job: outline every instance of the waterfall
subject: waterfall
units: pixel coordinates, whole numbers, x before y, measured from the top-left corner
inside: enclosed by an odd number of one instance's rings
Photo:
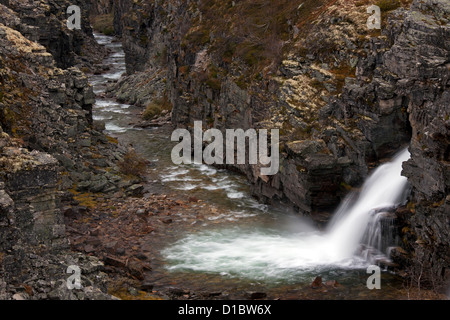
[[[326,230],[321,231],[306,223],[303,218],[295,217],[286,222],[289,228],[274,228],[254,227],[249,229],[239,226],[233,228],[213,229],[188,235],[166,249],[163,254],[170,263],[167,267],[171,270],[197,271],[259,279],[281,279],[289,281],[297,281],[307,274],[336,269],[358,269],[366,267],[374,261],[369,259],[370,253],[382,254],[387,251],[392,241],[385,237],[393,227],[386,212],[402,203],[406,198],[408,187],[407,179],[401,175],[403,162],[408,160],[409,152],[405,149],[387,163],[380,166],[367,178],[359,193],[352,193],[344,199]],[[367,250],[358,253],[362,243]]]
[[[395,222],[395,215],[392,213],[383,211],[379,212],[375,211],[371,213],[371,214],[366,231],[361,243],[361,255],[368,261],[374,264],[380,260],[386,262],[386,258],[390,257],[390,249],[398,244],[398,237]]]
[[[375,170],[368,178],[363,185],[360,193],[357,199],[352,205],[348,205],[349,199],[353,199],[356,195],[352,194],[344,200],[345,205],[339,209],[330,224],[327,231],[330,243],[333,243],[336,258],[347,258],[354,254],[362,239],[365,233],[369,231],[368,240],[370,245],[381,244],[382,239],[379,236],[381,232],[380,223],[380,219],[387,210],[397,206],[405,200],[405,191],[407,188],[407,178],[401,175],[402,167],[402,163],[408,160],[410,156],[407,148],[395,156],[391,162],[382,165]],[[375,248],[381,251],[383,248]],[[374,239],[375,236],[378,240]]]

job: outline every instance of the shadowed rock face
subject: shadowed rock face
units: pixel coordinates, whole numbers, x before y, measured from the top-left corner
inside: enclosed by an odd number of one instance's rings
[[[102,263],[93,257],[86,257],[69,251],[65,230],[62,200],[71,199],[72,195],[67,189],[82,187],[82,192],[117,190],[120,178],[116,162],[125,152],[125,148],[119,147],[115,141],[110,142],[104,134],[94,129],[92,118],[92,106],[95,101],[95,96],[86,76],[76,67],[62,69],[58,67],[77,63],[77,55],[73,38],[65,39],[66,35],[73,35],[65,26],[66,1],[33,2],[9,1],[9,8],[0,4],[0,238],[0,299],[111,299],[106,293],[106,275],[102,273]],[[69,290],[66,283],[68,276],[65,272],[69,265],[78,265],[82,271],[85,288],[76,292]],[[61,53],[64,57],[72,55],[73,61],[59,59],[58,51],[52,51],[54,42],[70,44],[71,48]],[[103,178],[100,189],[98,185],[99,176]],[[89,40],[89,32],[81,36]],[[16,288],[27,285],[25,291]]]
[[[10,138],[0,127],[0,250],[1,254],[0,265],[0,300],[13,299],[17,300],[34,299],[111,299],[106,293],[106,276],[101,271],[103,264],[94,257],[88,257],[68,251],[69,244],[66,237],[64,219],[60,203],[61,194],[59,190],[58,161],[49,154],[37,151],[29,151],[20,147],[19,141]],[[76,265],[82,269],[84,288],[75,292],[69,289],[66,282],[68,276],[65,272],[69,265]]]
[[[412,131],[410,146],[411,159],[404,164],[404,174],[408,179],[412,187],[411,201],[407,215],[401,214],[408,231],[404,234],[410,254],[405,264],[409,266],[412,281],[420,281],[434,288],[448,288],[450,252],[449,248],[450,236],[449,224],[450,202],[450,126],[449,116],[450,112],[449,76],[450,72],[450,45],[448,41],[450,34],[448,19],[450,11],[450,4],[446,1],[415,1],[406,15],[403,28],[396,38],[396,42],[385,56],[385,65],[400,78],[397,82],[397,91],[408,100],[407,110]],[[401,262],[405,257],[399,254],[398,258]]]
[[[52,54],[58,67],[66,68],[71,66],[78,65],[89,64],[88,57],[92,56],[92,52],[98,52],[102,49],[88,36],[92,33],[88,19],[89,15],[90,5],[89,1],[35,1],[27,2],[14,0],[5,5],[15,12],[15,15],[19,18],[21,23],[15,26],[8,25],[16,29],[29,39],[40,43],[46,47],[48,51]],[[81,18],[81,30],[69,30],[66,25],[66,21],[69,16],[66,11],[70,5],[78,5],[82,9]]]
[[[381,32],[367,32],[365,7],[355,7],[351,1],[328,1],[308,15],[317,23],[310,25],[290,19],[289,44],[285,45],[285,54],[274,70],[267,68],[256,75],[248,76],[248,64],[237,53],[233,54],[225,44],[236,29],[226,30],[209,23],[209,9],[180,1],[157,4],[123,0],[115,0],[115,29],[122,37],[127,59],[129,76],[119,82],[115,89],[123,100],[145,105],[153,99],[148,93],[153,89],[156,98],[166,89],[173,106],[172,121],[176,126],[190,126],[194,120],[203,120],[206,125],[221,129],[234,128],[281,128],[280,171],[275,176],[265,177],[258,175],[259,168],[247,165],[232,167],[247,175],[255,195],[267,200],[283,200],[295,205],[302,213],[313,214],[332,209],[351,188],[359,185],[373,166],[395,154],[400,148],[409,144],[411,159],[404,164],[404,174],[411,184],[410,209],[415,206],[408,216],[400,214],[404,229],[412,232],[403,235],[409,256],[403,263],[417,271],[416,258],[423,263],[430,260],[432,272],[427,276],[441,283],[448,281],[449,252],[448,248],[449,162],[450,103],[449,98],[449,26],[450,6],[448,1],[414,1],[407,7],[384,13]],[[240,10],[215,4],[214,10],[224,10],[220,19],[229,19],[227,26],[236,25],[232,15]],[[160,78],[167,86],[160,86]],[[149,81],[143,81],[147,74]]]

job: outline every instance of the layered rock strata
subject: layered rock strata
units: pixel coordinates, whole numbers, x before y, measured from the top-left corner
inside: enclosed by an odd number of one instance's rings
[[[127,152],[127,148],[119,145],[117,140],[103,134],[101,125],[92,121],[92,107],[95,102],[95,96],[86,76],[80,69],[96,62],[89,59],[84,46],[90,42],[95,43],[89,28],[76,31],[67,29],[66,22],[68,1],[42,1],[38,2],[8,1],[6,5],[0,4],[0,218],[0,298],[5,299],[112,299],[107,293],[106,276],[103,272],[103,264],[99,259],[71,252],[65,232],[64,213],[69,206],[85,205],[83,196],[98,192],[112,193],[133,185],[139,181],[124,178],[117,165]],[[82,288],[72,290],[66,281],[71,275],[69,266],[80,267]]]

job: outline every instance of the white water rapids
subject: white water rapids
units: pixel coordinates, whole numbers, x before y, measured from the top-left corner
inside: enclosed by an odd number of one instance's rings
[[[261,280],[266,279],[283,279],[304,273],[341,269],[361,269],[372,263],[364,256],[357,254],[364,236],[369,239],[380,237],[366,234],[369,230],[379,230],[372,225],[377,221],[377,212],[384,208],[392,208],[404,201],[407,188],[407,179],[401,175],[402,163],[409,159],[409,152],[405,149],[389,162],[378,167],[367,179],[358,194],[351,194],[343,202],[325,231],[320,231],[312,225],[302,220],[289,220],[290,229],[281,231],[276,229],[233,227],[222,229],[211,229],[188,235],[162,252],[169,264],[168,269],[174,271],[189,271],[206,272]]]

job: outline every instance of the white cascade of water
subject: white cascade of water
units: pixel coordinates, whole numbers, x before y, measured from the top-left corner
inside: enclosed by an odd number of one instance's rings
[[[289,232],[261,229],[246,230],[241,227],[208,230],[188,235],[166,249],[163,253],[167,260],[172,262],[167,266],[171,270],[189,270],[242,276],[257,279],[265,279],[269,278],[282,279],[299,277],[308,272],[316,272],[321,269],[334,268],[361,268],[371,263],[357,253],[363,240],[370,245],[379,246],[380,240],[379,216],[385,209],[397,206],[404,200],[407,187],[407,179],[401,175],[402,163],[409,159],[409,151],[403,150],[390,162],[382,165],[371,174],[362,186],[360,193],[351,193],[344,201],[326,230],[322,232],[300,219],[297,224],[288,222],[291,227]]]
[[[361,242],[361,250],[360,255],[367,261],[373,264],[376,264],[381,261],[385,263],[390,261],[390,254],[392,248],[398,245],[398,236],[395,224],[395,215],[389,212],[381,211],[372,213],[364,236]]]
[[[350,206],[345,206],[345,213],[339,212],[331,222],[327,231],[327,237],[334,248],[333,251],[336,259],[344,259],[352,256],[356,250],[367,229],[370,225],[371,219],[377,219],[377,211],[382,212],[384,208],[391,208],[396,206],[401,203],[404,199],[407,186],[407,178],[401,175],[402,167],[402,163],[408,160],[410,155],[407,149],[401,152],[390,162],[382,165],[375,170],[368,178],[363,185],[360,193],[355,203]]]

